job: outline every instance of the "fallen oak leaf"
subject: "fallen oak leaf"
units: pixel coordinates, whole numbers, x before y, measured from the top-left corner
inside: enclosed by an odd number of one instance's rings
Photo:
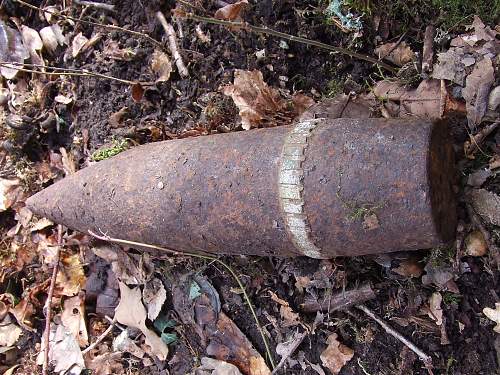
[[[119,283],[120,291],[120,301],[115,311],[115,317],[118,322],[127,326],[139,329],[144,335],[146,340],[146,344],[151,347],[152,353],[161,360],[165,360],[168,354],[168,347],[163,342],[160,337],[155,334],[151,329],[147,328],[146,323],[147,312],[142,302],[142,294],[139,288],[130,289],[127,285],[122,282]]]
[[[22,190],[21,181],[16,178],[12,179],[0,178],[0,212],[4,211],[8,209],[13,205],[21,198],[22,194]]]
[[[354,355],[354,351],[348,347],[340,343],[337,339],[338,335],[336,333],[332,333],[327,340],[328,347],[321,353],[320,358],[322,362],[323,366],[327,367],[333,374],[338,374],[344,365],[351,360]]]

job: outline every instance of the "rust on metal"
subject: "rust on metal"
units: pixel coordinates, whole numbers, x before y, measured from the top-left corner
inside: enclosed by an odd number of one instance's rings
[[[348,119],[310,119],[289,126],[162,142],[140,146],[86,168],[31,197],[26,203],[32,211],[76,230],[102,232],[110,236],[168,247],[179,251],[278,256],[308,256],[318,258],[349,256],[428,248],[453,239],[456,219],[452,182],[454,176],[453,153],[450,146],[446,124],[422,120]]]

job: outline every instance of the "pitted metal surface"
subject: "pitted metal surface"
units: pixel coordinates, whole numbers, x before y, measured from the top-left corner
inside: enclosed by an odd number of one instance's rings
[[[302,122],[298,125],[168,141],[140,146],[90,166],[54,184],[27,200],[28,207],[37,214],[82,232],[93,231],[128,240],[163,246],[180,251],[271,256],[307,256],[318,257],[353,256],[433,247],[453,238],[456,219],[452,182],[454,176],[453,155],[445,126],[424,120],[346,119],[319,119]],[[378,225],[366,226],[366,217]]]

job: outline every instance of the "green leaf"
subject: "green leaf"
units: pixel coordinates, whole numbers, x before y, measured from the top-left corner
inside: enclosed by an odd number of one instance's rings
[[[189,295],[189,299],[192,300],[196,299],[197,297],[201,296],[201,289],[197,282],[193,281],[190,286]]]
[[[165,316],[161,315],[153,322],[153,326],[161,333],[162,333],[168,328],[172,328],[176,326],[176,321],[174,320],[167,320]]]
[[[177,335],[174,333],[162,333],[161,336],[162,341],[167,345],[171,344],[177,341]]]

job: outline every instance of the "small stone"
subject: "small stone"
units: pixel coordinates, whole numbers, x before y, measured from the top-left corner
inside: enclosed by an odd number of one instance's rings
[[[466,250],[466,255],[473,256],[477,257],[486,255],[488,248],[486,241],[481,231],[477,230],[472,232],[467,236],[465,240]]]
[[[161,190],[164,188],[164,184],[161,180],[159,183],[158,181],[157,188]]]

